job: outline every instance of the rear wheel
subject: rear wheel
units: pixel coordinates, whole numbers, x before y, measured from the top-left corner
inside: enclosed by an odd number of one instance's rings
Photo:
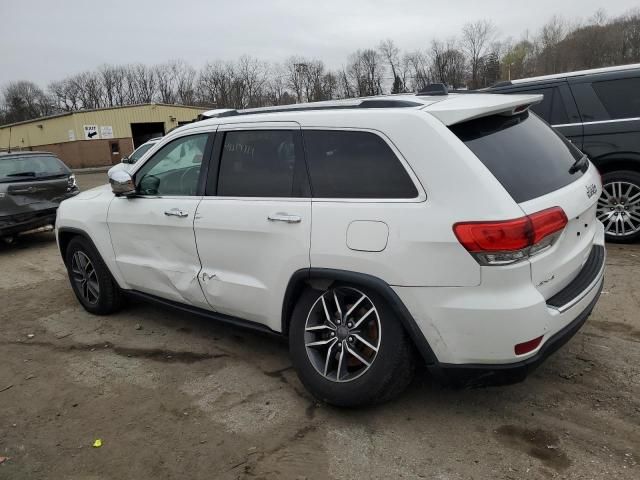
[[[640,240],[640,172],[622,170],[606,173],[602,176],[603,184],[603,191],[598,203],[597,217],[604,224],[607,241],[625,243]]]
[[[356,286],[340,285],[322,291],[307,289],[300,297],[292,315],[289,339],[292,361],[303,384],[317,398],[328,403],[340,406],[355,406],[383,402],[392,398],[404,390],[414,376],[414,361],[412,347],[400,323],[381,297],[374,292]]]
[[[78,235],[70,241],[67,248],[65,258],[69,278],[76,297],[85,309],[91,313],[101,315],[113,313],[121,307],[122,301],[121,293],[118,287],[100,256],[91,243]]]

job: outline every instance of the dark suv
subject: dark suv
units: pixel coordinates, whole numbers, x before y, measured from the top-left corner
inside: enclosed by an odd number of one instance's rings
[[[606,237],[608,241],[627,242],[640,240],[640,64],[635,64],[523,79],[499,83],[487,90],[492,93],[518,94],[544,94],[544,101],[532,107],[534,111],[586,153],[602,174],[603,182],[603,193],[598,205],[598,217],[605,225]]]
[[[57,209],[61,201],[75,195],[79,192],[74,175],[64,163],[51,153],[30,151],[26,152],[0,153],[0,239],[10,240],[16,235],[36,228],[54,225]]]

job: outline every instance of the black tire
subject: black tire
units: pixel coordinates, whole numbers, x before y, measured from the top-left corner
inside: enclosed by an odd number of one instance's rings
[[[627,170],[621,170],[608,172],[602,175],[603,189],[609,184],[616,182],[623,182],[626,184],[631,184],[637,186],[639,192],[640,190],[640,173],[635,171]],[[632,243],[640,240],[640,229],[634,233],[630,233],[625,235],[617,235],[605,232],[606,241],[614,243]],[[630,207],[633,208],[634,216],[640,217],[640,204]],[[602,222],[605,224],[605,229],[607,226],[607,221]],[[607,201],[603,194],[602,200]]]
[[[382,297],[375,292],[358,286],[342,285],[334,285],[327,290],[321,291],[308,288],[301,294],[292,313],[289,334],[289,346],[292,362],[301,381],[310,393],[319,400],[334,405],[344,407],[352,407],[385,402],[399,395],[412,381],[415,369],[414,349],[402,326]],[[361,375],[349,381],[339,382],[327,378],[315,368],[307,352],[305,334],[305,325],[310,311],[321,295],[336,288],[353,288],[369,297],[377,310],[381,328],[378,351],[370,365]]]
[[[78,300],[85,309],[92,314],[101,315],[107,315],[113,313],[122,307],[123,299],[122,294],[118,286],[113,279],[108,269],[101,258],[99,254],[90,242],[81,236],[75,236],[68,244],[65,257],[65,262],[71,285]],[[74,280],[73,263],[76,252],[87,256],[90,261],[95,272],[95,276],[93,276],[99,287],[97,296],[87,299],[82,291],[82,287]]]

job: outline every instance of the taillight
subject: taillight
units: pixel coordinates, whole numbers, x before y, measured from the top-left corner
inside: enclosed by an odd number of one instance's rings
[[[550,247],[555,241],[568,222],[566,215],[560,207],[553,207],[518,219],[503,221],[473,222],[466,222],[456,223],[453,227],[454,233],[460,242],[474,257],[481,265],[503,265],[513,263],[525,259]]]

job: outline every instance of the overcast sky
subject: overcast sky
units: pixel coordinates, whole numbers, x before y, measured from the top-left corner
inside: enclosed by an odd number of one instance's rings
[[[533,34],[555,13],[571,21],[588,18],[599,8],[605,8],[609,16],[616,16],[638,5],[638,0],[459,0],[441,1],[419,0],[126,0],[0,0],[0,86],[11,80],[25,79],[35,81],[44,86],[50,81],[99,66],[104,63],[121,64],[134,62],[159,63],[172,59],[183,59],[198,69],[209,60],[236,58],[245,53],[269,61],[281,61],[293,54],[321,58],[331,69],[343,65],[348,54],[356,49],[376,46],[382,38],[391,38],[403,49],[412,50],[426,47],[432,39],[458,35],[464,23],[483,18],[491,19],[496,26],[500,37],[520,39],[527,30]]]

